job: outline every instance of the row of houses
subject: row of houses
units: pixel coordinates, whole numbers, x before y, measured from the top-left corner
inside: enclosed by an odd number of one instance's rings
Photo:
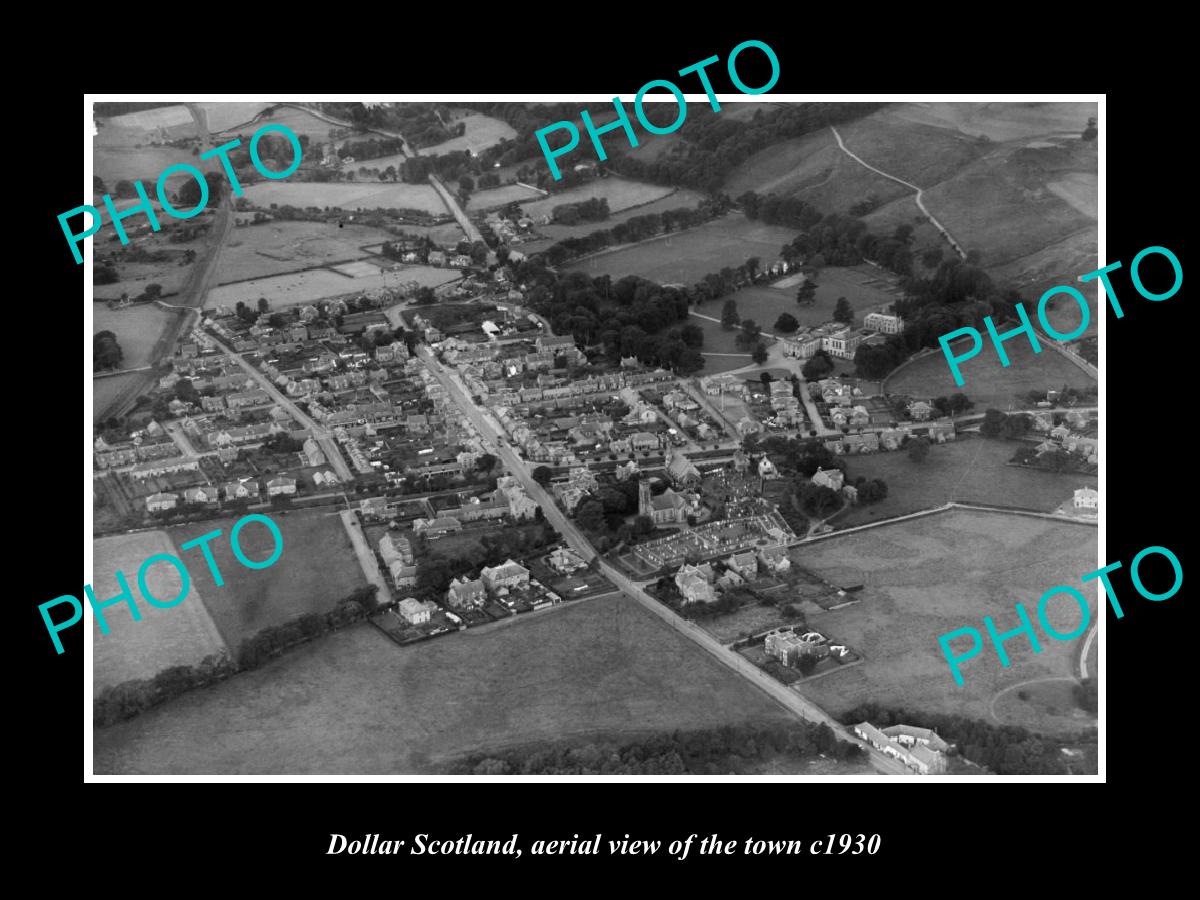
[[[181,495],[173,492],[161,492],[152,494],[145,499],[148,511],[152,512],[169,510],[177,507],[179,503],[212,505],[220,502],[223,498],[226,502],[247,500],[254,502],[260,499],[260,485],[256,479],[244,479],[221,485],[206,485],[186,489]],[[294,495],[297,490],[297,480],[281,475],[266,481],[267,497],[286,496]]]

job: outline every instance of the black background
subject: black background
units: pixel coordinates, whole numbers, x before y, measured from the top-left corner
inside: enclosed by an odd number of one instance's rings
[[[1107,463],[1105,560],[1126,563],[1113,579],[1127,615],[1107,618],[1107,779],[1116,794],[1065,797],[1049,784],[990,785],[970,794],[867,792],[857,784],[768,783],[618,784],[461,784],[243,785],[236,795],[169,784],[83,785],[82,627],[62,634],[67,653],[56,657],[36,605],[61,594],[80,594],[82,566],[74,567],[83,528],[73,516],[87,473],[87,445],[80,433],[80,362],[69,349],[84,279],[54,217],[80,203],[83,94],[68,88],[40,97],[38,168],[47,174],[8,202],[22,229],[10,247],[9,267],[33,273],[10,305],[9,436],[10,536],[18,585],[9,602],[17,616],[19,720],[9,736],[20,758],[10,775],[32,771],[28,828],[77,833],[65,858],[118,859],[124,850],[221,872],[259,872],[273,883],[389,873],[388,888],[414,887],[413,874],[446,873],[445,889],[461,889],[460,874],[497,878],[495,890],[528,889],[548,872],[573,877],[555,888],[586,891],[593,877],[648,869],[706,880],[739,864],[753,880],[739,888],[789,891],[834,884],[826,875],[870,876],[875,889],[953,890],[990,884],[994,873],[1022,882],[1015,870],[1027,853],[1058,859],[1065,875],[1085,848],[1105,844],[1108,819],[1135,827],[1133,806],[1166,805],[1190,762],[1178,725],[1186,726],[1185,665],[1191,655],[1185,589],[1161,604],[1140,599],[1128,581],[1128,561],[1148,544],[1170,547],[1189,571],[1182,521],[1192,506],[1192,335],[1184,321],[1187,287],[1161,304],[1141,299],[1128,281],[1128,261],[1145,246],[1166,245],[1187,265],[1183,230],[1189,162],[1176,141],[1186,116],[1167,73],[1098,50],[1119,37],[1088,42],[1070,21],[994,38],[995,44],[966,46],[940,33],[911,42],[899,25],[867,40],[856,21],[801,28],[798,9],[795,27],[761,28],[733,17],[701,36],[631,26],[619,39],[559,21],[555,39],[531,34],[502,12],[474,38],[447,20],[443,40],[419,50],[410,40],[380,41],[370,63],[311,62],[290,79],[204,70],[198,79],[157,67],[99,75],[87,87],[98,92],[603,92],[629,101],[642,84],[717,53],[723,62],[711,69],[716,92],[733,92],[722,70],[729,49],[748,37],[767,41],[778,54],[783,74],[772,92],[932,92],[1108,92],[1101,128],[1107,152],[1107,253],[1103,262],[1124,261],[1113,279],[1126,314],[1120,321],[1107,310]],[[837,831],[884,835],[876,857],[765,858],[630,858],[498,859],[323,856],[332,832],[411,839],[411,835],[505,837],[516,831],[526,840],[596,834],[669,840],[691,834],[811,840]],[[764,83],[753,49],[738,59],[742,79],[752,85]],[[1161,588],[1152,561],[1142,575],[1148,586]]]

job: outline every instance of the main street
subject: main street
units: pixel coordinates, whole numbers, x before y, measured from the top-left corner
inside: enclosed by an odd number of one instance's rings
[[[704,630],[650,597],[639,585],[599,556],[586,538],[563,513],[544,489],[533,478],[525,463],[510,446],[499,423],[474,403],[457,375],[440,364],[425,345],[419,345],[417,352],[435,377],[447,389],[447,394],[472,423],[485,442],[494,446],[497,454],[531,497],[539,503],[547,519],[575,552],[588,561],[597,560],[600,571],[615,585],[645,608],[766,693],[792,713],[810,722],[827,724],[839,737],[864,748],[875,770],[883,774],[907,775],[911,773],[904,765],[860,740],[848,729],[806,698],[777,681],[737,653],[722,645]]]
[[[333,467],[343,484],[348,484],[353,481],[354,476],[342,455],[337,443],[327,431],[299,408],[295,403],[279,391],[264,374],[245,361],[242,356],[216,338],[210,336],[214,343],[229,357],[258,382],[261,388],[267,392],[275,402],[288,411],[294,419],[308,429],[321,448],[329,464]]]

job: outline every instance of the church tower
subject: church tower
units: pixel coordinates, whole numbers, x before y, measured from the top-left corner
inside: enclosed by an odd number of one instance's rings
[[[651,489],[649,481],[644,479],[639,482],[639,515],[652,516],[651,493]]]

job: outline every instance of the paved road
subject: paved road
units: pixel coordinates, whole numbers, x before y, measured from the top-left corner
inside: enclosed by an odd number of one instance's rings
[[[775,680],[743,657],[722,645],[705,631],[656,601],[626,575],[598,556],[593,547],[554,503],[552,498],[533,480],[525,464],[510,447],[499,424],[475,405],[455,375],[437,362],[426,346],[420,345],[418,353],[485,441],[495,445],[497,453],[531,496],[541,505],[546,518],[559,532],[570,547],[588,561],[596,559],[600,570],[612,583],[647,609],[765,692],[794,714],[810,722],[827,724],[839,736],[864,748],[877,771],[887,774],[912,774],[903,764],[881,753],[868,745],[806,698]]]
[[[339,447],[327,430],[302,411],[295,403],[279,391],[264,374],[247,362],[219,339],[210,336],[214,343],[230,358],[259,383],[260,387],[270,394],[273,400],[288,411],[299,422],[310,431],[322,450],[329,464],[333,467],[343,484],[350,484],[355,477],[342,455]]]
[[[1080,678],[1084,680],[1088,678],[1087,658],[1091,645],[1096,638],[1098,631],[1098,615],[1097,620],[1093,622],[1091,629],[1090,629],[1081,652],[1080,661]]]
[[[468,240],[472,242],[484,242],[482,234],[461,208],[451,193],[436,175],[430,174],[428,180],[466,234]]]
[[[966,259],[966,253],[948,231],[929,211],[925,206],[922,199],[923,189],[911,183],[883,171],[867,163],[847,148],[842,138],[835,127],[830,126],[840,148],[849,156],[863,166],[873,172],[910,188],[916,192],[915,200],[918,207],[925,216],[938,230],[958,255],[962,258]]]
[[[373,552],[364,535],[356,513],[352,510],[344,510],[339,513],[346,531],[353,545],[358,560],[364,575],[370,583],[378,587],[377,603],[390,604],[393,599],[391,592],[379,569]]]

